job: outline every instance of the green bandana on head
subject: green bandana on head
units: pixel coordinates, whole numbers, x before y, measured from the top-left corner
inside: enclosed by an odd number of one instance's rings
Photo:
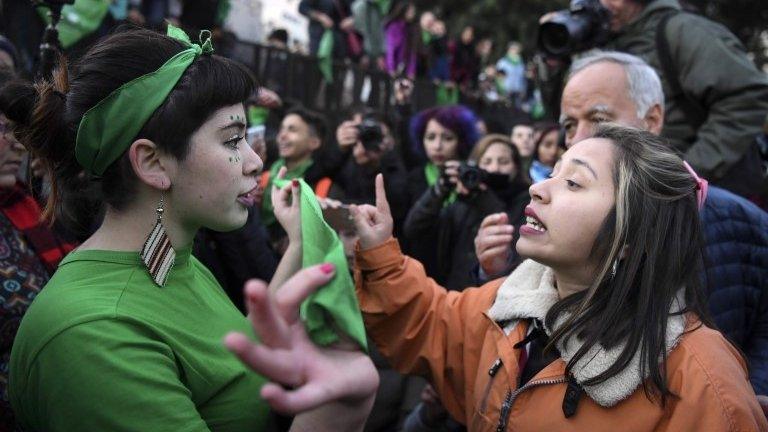
[[[76,141],[76,157],[81,166],[90,174],[99,176],[128,149],[146,123],[166,99],[188,67],[202,54],[211,54],[213,50],[210,39],[211,33],[205,30],[200,33],[200,45],[192,43],[186,33],[174,26],[168,25],[167,35],[184,43],[188,48],[175,55],[155,71],[137,78],[123,85],[86,112],[79,124]]]

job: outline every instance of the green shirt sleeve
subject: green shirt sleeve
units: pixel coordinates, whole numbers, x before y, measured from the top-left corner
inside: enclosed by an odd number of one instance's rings
[[[40,410],[22,416],[36,423],[24,425],[32,430],[57,431],[209,431],[196,409],[189,391],[180,381],[179,372],[171,349],[144,327],[124,320],[104,319],[75,325],[58,334],[43,347],[32,364],[23,391],[19,394],[16,408]]]

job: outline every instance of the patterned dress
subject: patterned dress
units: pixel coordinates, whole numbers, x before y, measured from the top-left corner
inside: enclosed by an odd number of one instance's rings
[[[32,301],[49,279],[49,275],[43,263],[25,239],[22,233],[16,229],[8,218],[0,211],[0,432],[14,430],[15,423],[8,398],[8,367],[11,350],[21,319]]]

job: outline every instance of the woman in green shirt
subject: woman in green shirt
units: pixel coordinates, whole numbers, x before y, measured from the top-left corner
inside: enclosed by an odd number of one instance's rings
[[[82,223],[69,199],[74,191],[92,188],[105,207],[104,221],[92,236],[66,258],[24,317],[12,351],[9,394],[19,421],[26,431],[97,431],[239,431],[262,430],[268,422],[268,406],[296,415],[294,430],[360,430],[371,405],[378,378],[368,357],[349,347],[317,348],[310,342],[298,317],[298,304],[315,289],[333,278],[335,268],[327,263],[296,272],[301,263],[301,227],[297,183],[272,191],[276,217],[286,228],[291,244],[269,288],[255,281],[245,286],[250,320],[242,316],[210,274],[190,253],[195,232],[202,227],[225,232],[244,225],[263,163],[246,142],[244,102],[256,86],[246,68],[212,53],[211,41],[202,34],[200,44],[193,44],[181,30],[170,27],[168,36],[141,29],[113,34],[95,45],[73,71],[71,81],[63,65],[50,81],[28,88],[35,100],[29,123],[18,127],[19,138],[49,166],[53,188],[46,212],[68,221]],[[262,340],[258,346],[250,340],[256,335]]]

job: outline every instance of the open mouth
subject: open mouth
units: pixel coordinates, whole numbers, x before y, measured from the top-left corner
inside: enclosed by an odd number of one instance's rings
[[[238,202],[247,207],[253,207],[255,203],[256,199],[256,194],[258,189],[258,185],[252,189],[244,194],[238,195],[237,200]]]
[[[539,221],[539,220],[532,216],[526,216],[526,222],[525,226],[529,227],[537,231],[542,232],[546,232],[547,230],[546,226]]]

